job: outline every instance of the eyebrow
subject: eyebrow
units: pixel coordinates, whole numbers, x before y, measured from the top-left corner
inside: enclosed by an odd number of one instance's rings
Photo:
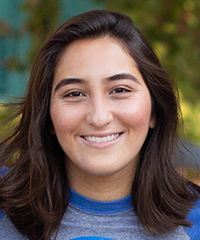
[[[54,90],[54,93],[63,86],[71,84],[82,84],[86,83],[86,80],[85,79],[77,78],[64,78],[66,79],[62,79],[56,86]],[[141,85],[138,79],[131,74],[127,73],[119,73],[121,74],[116,74],[112,76],[108,77],[105,79],[107,82],[119,80],[125,79],[129,79],[132,80],[137,83]]]
[[[106,79],[108,82],[111,81],[126,79],[128,79],[132,80],[137,83],[141,85],[139,81],[136,77],[131,74],[127,73],[119,73],[121,74],[116,74],[110,77],[106,78]]]
[[[81,83],[81,84],[86,83],[86,80],[78,78],[64,78],[66,79],[62,79],[56,86],[54,90],[54,93],[63,86],[65,85]]]

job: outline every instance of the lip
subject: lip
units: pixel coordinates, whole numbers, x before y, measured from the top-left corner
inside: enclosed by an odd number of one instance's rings
[[[96,134],[81,135],[80,138],[83,142],[85,144],[89,147],[99,149],[103,149],[108,148],[112,146],[118,142],[122,137],[124,133],[125,132],[119,132],[115,133],[111,132],[113,133],[100,133],[98,134],[94,133]],[[101,138],[113,135],[117,135],[118,134],[120,135],[116,138],[112,140],[104,142],[96,142],[88,141],[88,140],[84,138],[87,137],[101,137]]]

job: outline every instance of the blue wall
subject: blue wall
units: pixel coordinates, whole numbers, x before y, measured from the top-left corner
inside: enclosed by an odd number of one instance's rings
[[[23,96],[26,89],[26,85],[28,80],[29,73],[24,71],[18,71],[10,69],[8,71],[4,64],[5,60],[12,56],[13,57],[19,58],[23,61],[25,61],[30,44],[29,45],[30,40],[28,34],[24,34],[22,37],[18,38],[14,36],[9,36],[4,34],[1,30],[3,26],[0,25],[0,101],[10,101],[12,100],[11,96],[18,97]],[[0,24],[3,22],[8,23],[10,27],[19,30],[23,25],[26,21],[27,16],[24,11],[21,10],[21,5],[25,0],[0,0]],[[87,11],[94,9],[102,9],[103,7],[96,4],[94,0],[60,0],[61,7],[60,8],[60,15],[58,21],[60,23],[65,20],[73,16],[81,13]]]
[[[15,96],[19,96],[23,95],[25,89],[26,81],[25,73],[22,73],[14,71],[7,71],[4,65],[5,60],[12,56],[18,56],[22,59],[27,50],[28,44],[28,37],[26,36],[18,40],[15,36],[9,36],[5,34],[0,29],[0,100],[9,100],[9,95]],[[19,29],[26,17],[25,14],[20,14],[20,5],[23,0],[1,0],[0,9],[0,20],[6,28],[9,27],[8,30],[9,32],[9,28]]]

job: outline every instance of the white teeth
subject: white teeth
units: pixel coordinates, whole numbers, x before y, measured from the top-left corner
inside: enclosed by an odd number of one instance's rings
[[[118,136],[119,138],[119,134],[112,134],[114,135],[110,135],[106,137],[96,137],[92,136],[91,138],[91,136],[87,137],[84,137],[87,141],[101,143],[99,142],[104,142],[111,141],[117,138]]]

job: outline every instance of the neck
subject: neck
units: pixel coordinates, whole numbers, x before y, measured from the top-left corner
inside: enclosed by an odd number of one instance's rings
[[[133,166],[133,168],[128,167],[122,171],[116,173],[108,176],[100,176],[88,173],[83,171],[79,169],[73,164],[68,164],[68,175],[71,189],[80,194],[88,198],[93,199],[99,201],[112,201],[120,199],[125,197],[131,194],[132,185],[135,171]]]

